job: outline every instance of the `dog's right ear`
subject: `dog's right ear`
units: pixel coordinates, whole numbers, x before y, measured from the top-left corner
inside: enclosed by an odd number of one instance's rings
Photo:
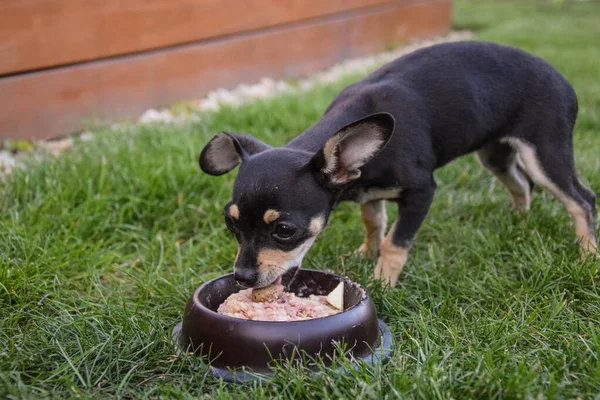
[[[336,133],[325,143],[324,147],[315,154],[309,164],[320,180],[330,187],[341,187],[359,178],[361,174],[361,168],[375,156],[389,141],[394,131],[395,121],[392,115],[388,113],[376,113],[354,122],[346,126]]]
[[[199,164],[202,171],[210,175],[217,176],[222,175],[232,170],[246,158],[251,155],[261,152],[271,147],[251,136],[226,132],[220,132],[209,141],[201,152],[199,160]]]

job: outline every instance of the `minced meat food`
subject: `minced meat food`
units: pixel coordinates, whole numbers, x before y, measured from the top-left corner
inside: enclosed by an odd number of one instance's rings
[[[247,289],[231,295],[220,305],[217,311],[221,314],[237,318],[249,320],[270,321],[291,321],[304,320],[324,317],[336,314],[341,311],[331,306],[327,300],[327,296],[311,295],[308,297],[301,297],[297,296],[293,293],[283,293],[274,300],[270,301],[260,302],[253,301],[252,289]]]

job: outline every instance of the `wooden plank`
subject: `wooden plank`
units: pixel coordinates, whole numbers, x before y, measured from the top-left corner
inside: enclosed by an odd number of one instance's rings
[[[182,99],[196,99],[219,87],[232,87],[241,82],[254,82],[265,76],[280,77],[296,77],[315,72],[348,57],[382,51],[389,43],[398,43],[409,38],[424,37],[447,32],[450,27],[450,0],[434,0],[429,2],[405,5],[402,1],[343,18],[335,18],[251,34],[143,54],[89,63],[0,79],[0,138],[31,138],[42,139],[67,134],[82,128],[83,122],[93,120],[108,121],[138,115],[148,108],[163,106]]]
[[[0,75],[126,54],[209,38],[284,24],[385,3],[389,0],[153,0],[1,0],[0,5]]]

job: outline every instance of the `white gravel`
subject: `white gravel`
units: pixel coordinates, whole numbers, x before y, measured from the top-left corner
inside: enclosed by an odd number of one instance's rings
[[[195,107],[200,111],[206,112],[217,111],[222,105],[237,106],[260,99],[272,97],[284,93],[302,91],[308,91],[318,84],[335,82],[349,75],[366,72],[413,51],[439,43],[466,40],[471,39],[474,35],[469,31],[451,32],[445,36],[415,42],[387,52],[346,60],[324,71],[298,81],[297,85],[291,85],[283,81],[276,81],[270,78],[264,78],[255,84],[242,84],[231,90],[221,88],[211,92],[204,98],[196,102]]]
[[[168,110],[164,110],[160,111],[153,109],[149,109],[139,118],[138,122],[142,124],[156,123],[157,122],[169,123],[173,121],[174,117],[172,112]]]
[[[16,162],[15,158],[10,152],[6,151],[0,150],[0,177],[5,174],[6,174],[10,173],[15,166]]]

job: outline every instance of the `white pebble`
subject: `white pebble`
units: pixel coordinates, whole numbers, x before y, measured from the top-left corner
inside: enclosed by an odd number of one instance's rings
[[[16,161],[14,157],[10,152],[6,151],[0,151],[0,174],[4,173],[5,174],[9,173],[15,166],[16,165]]]
[[[166,110],[159,111],[154,109],[149,109],[139,118],[139,122],[143,124],[155,123],[160,122],[165,123],[169,123],[173,121],[173,115],[170,111]]]
[[[47,141],[42,141],[38,142],[38,147],[39,147],[51,153],[56,156],[61,154],[66,151],[70,150],[73,146],[74,142],[72,138],[68,137],[63,139]]]

